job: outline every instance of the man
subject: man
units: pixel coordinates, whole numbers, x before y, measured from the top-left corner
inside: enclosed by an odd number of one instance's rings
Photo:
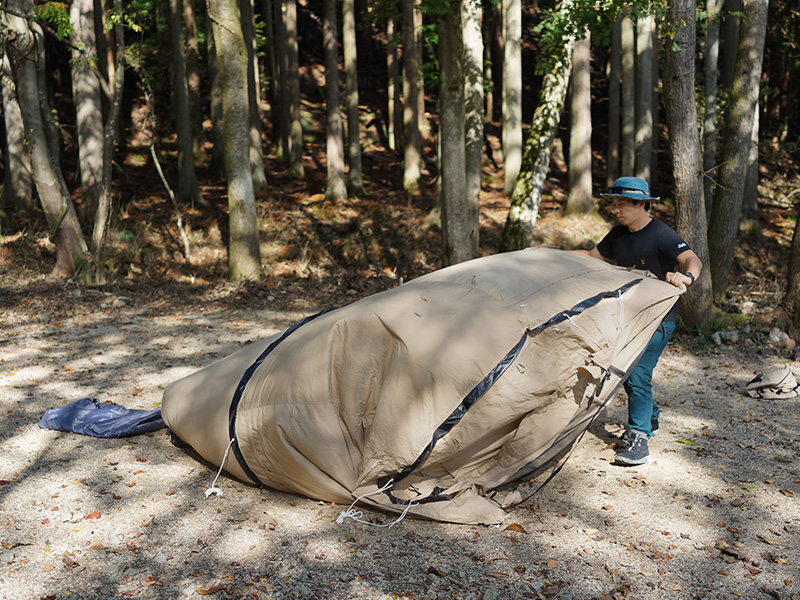
[[[660,279],[678,287],[691,285],[701,273],[703,263],[688,245],[673,229],[649,215],[650,202],[659,198],[650,197],[648,182],[636,177],[620,177],[604,196],[611,199],[611,209],[619,223],[590,251],[579,250],[575,252],[620,265],[650,271]],[[626,465],[638,465],[649,461],[648,439],[658,431],[659,408],[654,401],[652,391],[652,373],[675,328],[678,307],[677,301],[658,328],[624,386],[628,396],[628,420],[626,432],[623,436],[624,446],[617,454],[615,463]],[[683,271],[676,270],[676,262]]]

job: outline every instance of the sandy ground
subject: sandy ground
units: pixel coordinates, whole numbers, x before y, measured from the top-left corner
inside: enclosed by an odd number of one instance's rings
[[[651,441],[652,462],[638,468],[622,468],[611,463],[625,413],[624,398],[618,398],[584,436],[560,473],[527,503],[510,514],[504,527],[465,526],[407,519],[389,528],[335,521],[345,507],[245,485],[222,475],[218,483],[225,496],[204,498],[217,471],[172,445],[165,430],[133,438],[105,440],[39,429],[40,413],[89,395],[133,408],[155,408],[169,383],[255,340],[280,330],[319,307],[300,304],[294,310],[272,310],[270,297],[258,309],[238,308],[235,290],[222,302],[163,303],[156,294],[126,298],[118,291],[92,292],[67,287],[58,310],[47,311],[18,292],[0,308],[0,599],[200,598],[482,599],[543,598],[577,599],[610,598],[800,598],[800,400],[753,400],[741,393],[754,373],[781,362],[779,354],[729,345],[696,355],[670,345],[656,373],[655,391],[663,407],[660,434]],[[396,517],[364,509],[364,518],[385,525]],[[521,492],[535,489],[536,481],[520,485]]]

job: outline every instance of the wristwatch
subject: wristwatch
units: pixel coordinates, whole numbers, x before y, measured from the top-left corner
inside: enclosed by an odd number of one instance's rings
[[[689,277],[691,280],[691,281],[690,285],[694,283],[695,282],[695,278],[692,272],[686,272],[685,275]]]

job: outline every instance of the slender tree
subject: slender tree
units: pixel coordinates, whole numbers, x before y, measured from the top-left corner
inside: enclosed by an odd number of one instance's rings
[[[193,146],[193,154],[196,161],[202,161],[206,159],[205,152],[205,134],[202,121],[201,75],[199,70],[200,54],[197,27],[197,20],[194,0],[183,0],[183,16],[185,40],[186,44],[185,55],[188,97]]]
[[[178,147],[178,196],[183,202],[192,203],[199,199],[199,192],[194,163],[194,150],[184,56],[182,12],[180,5],[180,0],[169,0],[167,4],[168,8],[168,16],[171,62],[173,105],[177,133]]]
[[[463,71],[465,90],[465,161],[466,183],[465,201],[471,204],[471,212],[477,223],[479,217],[484,129],[484,50],[482,32],[482,3],[472,0],[461,0],[464,48]],[[474,255],[477,256],[478,233],[476,228]]]
[[[621,77],[622,81],[621,88],[622,93],[621,122],[621,169],[619,175],[629,176],[635,173],[636,123],[635,118],[636,113],[635,58],[635,33],[633,21],[627,13],[623,13],[621,25]]]
[[[704,82],[703,154],[704,192],[706,214],[709,218],[712,208],[716,166],[717,134],[717,94],[720,26],[719,22],[721,6],[724,0],[706,0],[706,10],[708,14],[706,26],[706,40],[703,66]]]
[[[738,229],[755,113],[758,97],[766,29],[768,0],[744,0],[743,5],[743,15],[733,87],[726,118],[727,124],[720,156],[719,185],[715,194],[708,235],[714,299],[722,300],[727,289]]]
[[[440,103],[441,189],[441,202],[445,264],[455,264],[476,257],[478,248],[478,220],[477,205],[472,198],[468,197],[466,188],[465,87],[463,68],[464,60],[464,45],[461,12],[461,2],[453,2],[447,10],[438,16],[440,79],[439,99]]]
[[[621,91],[620,77],[621,73],[621,17],[618,16],[614,21],[611,33],[611,43],[607,67],[608,81],[608,147],[606,159],[606,186],[611,186],[613,182],[620,175],[620,125]]]
[[[513,193],[521,165],[523,148],[522,125],[522,55],[521,51],[522,31],[522,21],[521,0],[503,0],[504,32],[503,90],[503,132],[504,182],[504,192],[508,197]]]
[[[263,191],[268,186],[264,166],[262,139],[262,108],[260,85],[260,76],[259,65],[256,51],[255,16],[253,0],[240,0],[240,11],[243,34],[247,48],[247,58],[248,62],[247,79],[248,112],[249,124],[249,153],[254,189],[256,193]]]
[[[696,36],[695,16],[696,0],[668,0],[668,23],[674,24],[674,39],[667,46],[665,63],[664,94],[675,185],[676,215],[676,230],[687,241],[704,265],[708,265],[708,250],[705,232],[705,206],[703,194],[702,171],[695,99],[695,67],[694,60]],[[681,317],[691,327],[710,323],[713,315],[713,307],[711,301],[711,277],[708,269],[704,268],[698,280],[688,288],[688,301],[681,302]]]
[[[88,248],[79,223],[74,205],[64,182],[59,163],[54,158],[47,140],[45,120],[48,116],[49,106],[43,116],[41,100],[46,97],[46,91],[40,90],[37,69],[43,73],[46,69],[37,50],[37,44],[43,44],[41,30],[34,24],[29,26],[29,20],[19,15],[33,16],[33,4],[28,0],[12,0],[8,3],[11,11],[2,13],[6,25],[13,34],[10,38],[10,48],[13,53],[11,61],[15,68],[15,82],[19,96],[26,143],[30,153],[32,172],[36,188],[50,231],[50,238],[56,248],[56,262],[53,274],[59,276],[75,276],[81,272],[84,277],[90,275],[90,271],[82,269],[88,262]]]
[[[228,251],[229,275],[230,279],[260,279],[262,275],[258,234],[257,215],[249,156],[248,97],[242,92],[247,89],[247,48],[242,31],[237,0],[207,0],[208,14],[212,24],[222,91],[225,168],[228,183],[229,241]]]
[[[94,0],[75,0],[70,7],[70,19],[73,28],[72,41],[73,46],[71,68],[73,97],[76,113],[76,128],[81,189],[81,213],[85,222],[92,223],[98,206],[103,164],[103,114],[101,86],[96,69],[97,63],[94,9]]]
[[[7,52],[3,52],[0,56],[0,84],[2,88],[3,112],[6,134],[6,152],[4,158],[5,168],[2,196],[2,204],[14,211],[33,210],[33,182],[29,150],[25,143],[25,132],[10,60]]]
[[[289,142],[289,162],[287,174],[298,178],[304,177],[303,152],[303,132],[300,108],[301,104],[299,70],[299,55],[297,17],[297,0],[282,0],[284,10],[283,17],[286,35],[285,39],[286,45],[286,80],[284,89],[286,90],[286,100],[288,104]]]
[[[404,100],[403,113],[404,139],[404,170],[403,185],[405,190],[412,191],[419,189],[421,176],[421,146],[419,116],[419,106],[416,100],[418,95],[418,65],[416,48],[417,40],[415,32],[414,7],[414,0],[400,0],[402,15],[403,47],[403,96]]]
[[[591,46],[589,34],[574,43],[571,78],[570,127],[569,162],[568,167],[569,189],[565,212],[569,214],[586,214],[595,208],[592,191],[592,160],[591,137],[592,132],[591,109],[591,89],[590,72]]]
[[[357,197],[363,195],[364,189],[362,170],[360,134],[361,130],[359,115],[359,94],[357,60],[357,47],[356,24],[354,0],[343,0],[342,12],[343,16],[343,53],[346,84],[347,128],[348,185],[351,194]]]
[[[647,181],[651,181],[651,171],[654,123],[653,100],[654,77],[653,72],[653,39],[655,23],[655,18],[651,15],[641,16],[637,21],[636,50],[637,57],[635,83],[637,89],[635,111],[636,124],[635,129],[635,175]]]
[[[402,95],[402,89],[400,81],[400,63],[397,49],[399,44],[396,28],[396,15],[389,15],[386,25],[387,49],[387,126],[389,147],[398,151],[402,146],[403,120]]]
[[[327,128],[326,136],[327,142],[327,179],[326,198],[334,200],[346,199],[344,144],[341,112],[339,104],[340,100],[337,33],[336,0],[323,0],[323,34],[325,73]]]

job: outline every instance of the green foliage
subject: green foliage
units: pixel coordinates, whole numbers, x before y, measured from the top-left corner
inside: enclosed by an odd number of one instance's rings
[[[55,27],[55,33],[58,40],[61,41],[70,37],[74,33],[74,29],[70,20],[68,5],[62,2],[45,2],[37,7],[37,18],[43,22]]]

